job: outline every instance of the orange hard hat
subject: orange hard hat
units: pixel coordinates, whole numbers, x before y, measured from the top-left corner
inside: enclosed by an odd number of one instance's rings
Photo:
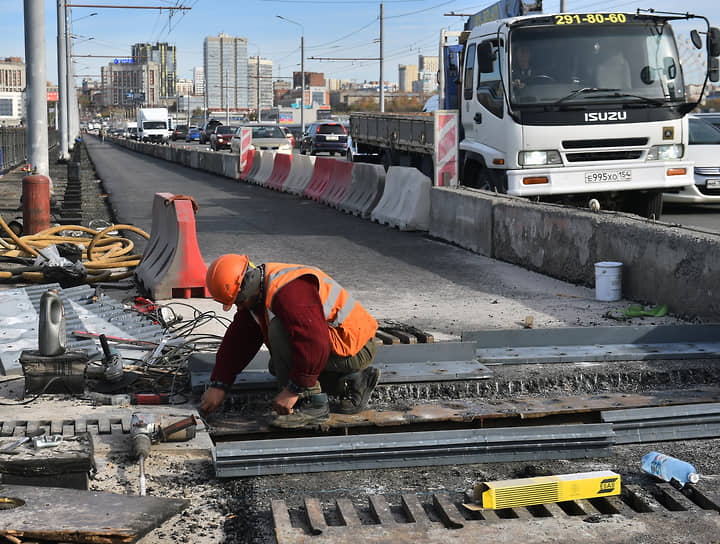
[[[234,304],[241,287],[242,281],[249,262],[247,255],[227,254],[220,257],[213,262],[208,269],[206,279],[207,286],[214,300],[223,304],[223,309],[226,311],[230,310]]]

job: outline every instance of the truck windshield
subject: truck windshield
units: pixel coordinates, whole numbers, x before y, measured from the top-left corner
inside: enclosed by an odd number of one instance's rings
[[[146,121],[148,122],[143,122],[143,129],[147,130],[148,129],[166,129],[167,126],[165,122],[159,121]]]
[[[508,87],[511,103],[515,106],[546,104],[569,104],[608,102],[636,102],[653,107],[668,102],[685,101],[685,93],[682,72],[671,27],[659,21],[629,21],[625,24],[559,24],[517,28],[512,31],[510,39],[510,83]]]

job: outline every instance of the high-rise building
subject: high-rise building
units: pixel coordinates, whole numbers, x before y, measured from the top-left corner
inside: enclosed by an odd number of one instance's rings
[[[398,76],[399,88],[400,92],[412,92],[412,82],[418,79],[418,69],[416,65],[398,65]]]
[[[418,55],[418,72],[437,73],[439,66],[439,56],[430,56]]]
[[[223,33],[216,37],[206,37],[204,41],[204,60],[205,90],[207,98],[207,107],[211,109],[243,109],[248,108],[248,71],[247,38],[241,37],[232,37]]]
[[[4,59],[0,59],[0,92],[21,92],[25,90],[26,84],[26,76],[25,65],[20,57],[8,57]]]
[[[248,80],[249,84],[248,97],[248,104],[250,108],[258,109],[258,84],[259,86],[259,92],[260,108],[271,108],[273,105],[273,82],[272,78],[273,66],[272,60],[256,57],[250,57],[248,60]],[[258,67],[258,58],[259,60],[259,70]]]
[[[203,95],[205,90],[205,82],[204,67],[193,67],[193,94],[198,95]]]
[[[177,91],[177,96],[187,96],[193,94],[193,82],[191,79],[179,78],[176,85]]]
[[[133,59],[136,64],[142,64],[148,62],[153,62],[157,64],[159,68],[159,98],[166,97],[172,97],[176,95],[177,64],[176,55],[176,46],[165,43],[157,43],[153,45],[149,43],[137,43],[132,46],[131,54]]]
[[[133,64],[129,63],[121,64],[110,63],[106,66],[101,67],[103,105],[108,106],[153,106],[161,104],[160,81],[160,68],[158,64],[152,61],[141,64]]]
[[[304,73],[305,79],[305,88],[312,87],[325,87],[325,82],[324,73],[308,72],[307,71]],[[293,72],[293,87],[297,88],[301,86],[301,82],[302,72]]]

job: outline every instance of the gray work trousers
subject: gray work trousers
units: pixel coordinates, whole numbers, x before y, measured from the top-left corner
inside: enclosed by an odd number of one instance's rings
[[[340,356],[331,352],[330,356],[318,380],[323,392],[337,396],[342,396],[345,392],[345,377],[350,374],[364,370],[372,364],[377,351],[377,346],[372,337],[359,352],[353,356],[346,357]],[[292,351],[289,336],[281,320],[276,317],[271,320],[268,331],[270,355],[269,370],[276,378],[281,387],[287,385],[293,364]]]

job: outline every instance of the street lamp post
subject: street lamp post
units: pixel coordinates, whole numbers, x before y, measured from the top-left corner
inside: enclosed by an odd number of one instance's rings
[[[304,101],[305,83],[304,58],[304,27],[302,24],[284,17],[280,15],[276,15],[276,17],[292,24],[298,25],[301,29],[301,131],[303,135],[305,132],[304,111],[305,107]]]

